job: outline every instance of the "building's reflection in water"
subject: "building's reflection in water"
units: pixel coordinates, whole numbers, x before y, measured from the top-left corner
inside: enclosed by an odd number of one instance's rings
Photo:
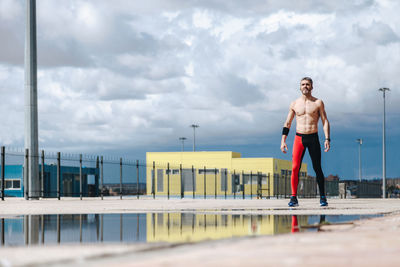
[[[129,243],[142,242],[194,242],[245,236],[260,235],[269,235],[302,231],[301,226],[324,221],[326,216],[259,215],[217,214],[178,213],[150,213],[146,214],[87,214],[65,215],[30,215],[1,218],[1,246],[28,245],[39,245],[63,243],[87,243],[110,242],[125,242]]]
[[[291,232],[292,226],[292,221],[291,216],[277,215],[251,215],[219,214],[205,214],[183,213],[155,213],[147,215],[147,227],[148,231],[147,238],[147,242],[158,242],[162,241],[169,242],[195,242],[205,240],[210,240],[244,236],[259,235],[271,235],[281,233],[287,233]],[[306,224],[308,220],[308,216],[299,216],[299,223]]]

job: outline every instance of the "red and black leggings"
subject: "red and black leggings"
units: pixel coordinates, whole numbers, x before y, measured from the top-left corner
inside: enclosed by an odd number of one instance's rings
[[[313,168],[315,172],[320,194],[320,196],[325,196],[324,179],[324,175],[321,166],[321,149],[319,140],[318,133],[308,134],[302,134],[296,133],[293,147],[292,160],[292,173],[291,177],[292,195],[297,197],[297,191],[299,180],[299,172],[306,148],[308,148],[309,153],[312,161]]]

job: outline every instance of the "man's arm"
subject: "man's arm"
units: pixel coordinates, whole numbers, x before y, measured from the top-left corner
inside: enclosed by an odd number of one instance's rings
[[[294,106],[294,102],[292,102],[289,108],[289,112],[286,120],[283,127],[289,129],[290,129],[292,121],[293,121],[295,114],[293,107]],[[281,144],[281,150],[283,153],[287,153],[288,148],[286,142],[287,134],[283,133],[282,135]]]
[[[320,112],[321,119],[323,126],[324,133],[325,135],[325,139],[324,146],[325,150],[323,151],[328,152],[330,149],[330,125],[325,110],[323,101],[321,99]]]

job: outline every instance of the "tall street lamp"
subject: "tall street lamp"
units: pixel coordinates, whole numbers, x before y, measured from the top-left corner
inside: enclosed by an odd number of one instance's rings
[[[383,163],[382,169],[383,167],[382,186],[382,190],[383,198],[386,198],[386,150],[386,145],[385,126],[385,92],[391,90],[388,88],[380,88],[379,91],[383,92],[383,144],[382,148],[383,156]]]
[[[360,143],[359,144],[359,180],[361,183],[362,179],[361,163],[361,145],[363,144],[363,140],[361,137],[360,139],[356,139],[356,142]]]
[[[179,139],[182,143],[182,153],[184,150],[184,141],[188,138],[184,137],[179,137]]]
[[[193,128],[193,152],[195,152],[195,129],[199,127],[199,125],[193,124],[189,126]]]

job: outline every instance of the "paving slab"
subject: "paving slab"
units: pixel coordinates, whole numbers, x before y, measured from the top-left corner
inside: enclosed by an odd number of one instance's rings
[[[244,200],[240,199],[233,200],[217,199],[154,199],[146,199],[126,198],[121,200],[118,198],[106,198],[103,200],[96,198],[89,198],[82,200],[78,198],[48,199],[27,201],[19,198],[10,198],[0,202],[0,215],[23,215],[46,214],[82,214],[127,213],[170,212],[189,212],[250,214],[293,215],[291,214],[306,215],[318,215],[322,214],[326,215],[347,214],[385,214],[400,211],[400,199],[340,199],[334,198],[328,199],[329,203],[329,207],[319,207],[319,199],[299,199],[300,206],[295,208],[287,208],[288,199],[248,199]]]

